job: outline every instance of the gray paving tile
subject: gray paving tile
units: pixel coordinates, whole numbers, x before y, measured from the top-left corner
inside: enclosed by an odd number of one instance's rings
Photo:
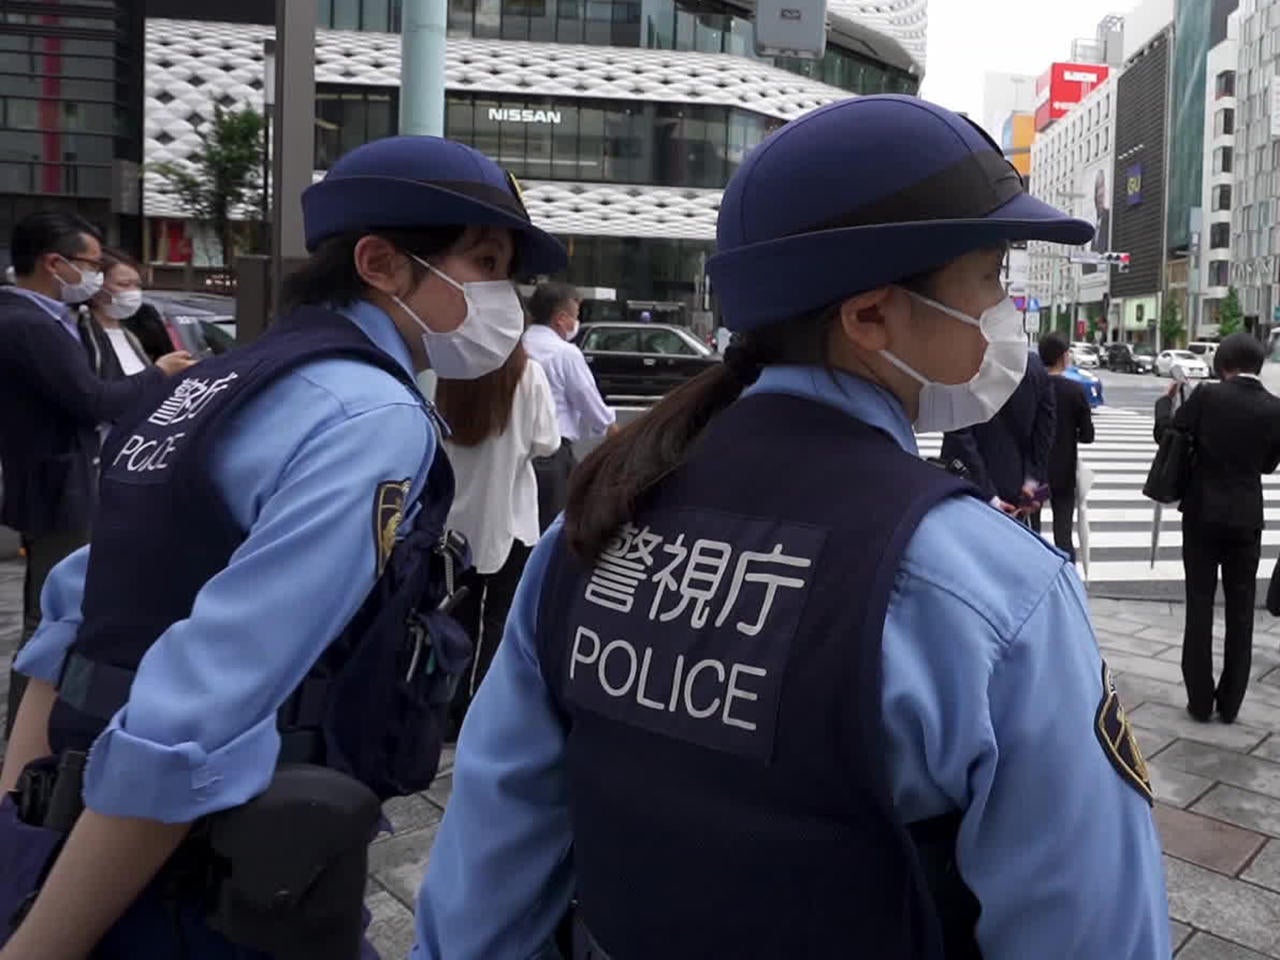
[[[1114,654],[1131,654],[1143,656],[1155,656],[1169,649],[1169,644],[1162,640],[1149,638],[1142,635],[1124,635],[1109,631],[1098,631],[1097,636],[1098,643],[1107,658]]]
[[[1148,730],[1138,727],[1133,727],[1134,734],[1144,758],[1149,761],[1158,756],[1160,752],[1176,741],[1174,737],[1154,731]]]
[[[1153,702],[1148,702],[1129,711],[1129,717],[1134,725],[1158,732],[1244,752],[1259,744],[1268,732],[1250,727],[1238,722],[1230,725],[1217,722],[1199,723],[1187,714],[1184,706],[1174,706]]]
[[[440,823],[442,816],[440,808],[429,802],[421,793],[405,797],[392,798],[384,804],[383,812],[391,823],[393,835],[410,830],[418,829]]]
[[[1146,626],[1137,633],[1138,637],[1149,640],[1159,642],[1166,646],[1175,645],[1180,648],[1183,640],[1183,631],[1182,624],[1175,626]]]
[[[429,851],[439,826],[433,825],[428,827],[407,832],[376,841],[370,846],[369,857],[370,872],[386,889],[405,905],[411,908],[422,879]]]
[[[1280,764],[1265,759],[1188,740],[1180,740],[1164,751],[1160,759],[1160,763],[1213,780],[1231,784],[1258,793],[1280,799]]]
[[[1131,674],[1181,686],[1182,680],[1180,664],[1159,659],[1127,654],[1113,654],[1105,658],[1114,671],[1124,674]]]
[[[1193,930],[1186,925],[1175,921],[1170,921],[1170,940],[1172,948],[1175,951],[1185,943],[1193,934]]]
[[[1181,682],[1172,683],[1130,674],[1116,674],[1115,680],[1122,702],[1129,711],[1145,702],[1152,701],[1178,707],[1186,706],[1186,694]]]
[[[370,942],[383,960],[404,960],[412,947],[414,937],[413,912],[384,889],[366,897],[365,903],[372,916],[367,936]]]
[[[1272,734],[1269,738],[1252,751],[1252,755],[1278,761],[1280,761],[1280,734]]]
[[[1280,893],[1280,840],[1270,840],[1249,866],[1241,873],[1240,877]]]
[[[1245,828],[1280,837],[1280,800],[1243,790],[1230,785],[1220,784],[1213,788],[1190,808],[1195,812],[1230,822]]]
[[[1280,949],[1280,895],[1171,857],[1165,857],[1165,867],[1172,919],[1267,955]]]
[[[1178,807],[1187,807],[1210,789],[1215,784],[1213,780],[1187,772],[1174,766],[1163,763],[1160,759],[1149,759],[1147,764],[1156,798],[1161,802]]]
[[[443,811],[451,794],[452,784],[452,776],[439,776],[426,793],[427,797]]]
[[[1159,803],[1155,805],[1154,813],[1165,853],[1200,865],[1228,876],[1235,876],[1245,867],[1267,840],[1264,836],[1214,819]]]
[[[1273,955],[1260,953],[1203,932],[1195,932],[1182,951],[1177,954],[1178,960],[1269,960]]]

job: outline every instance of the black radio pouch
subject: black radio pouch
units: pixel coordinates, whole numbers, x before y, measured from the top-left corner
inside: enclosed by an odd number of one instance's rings
[[[382,815],[378,799],[366,785],[330,768],[304,764],[281,765],[267,791],[247,803],[208,818],[204,832],[213,876],[209,924],[235,943],[269,953],[278,959],[351,960],[359,957],[364,926],[363,901],[367,868],[367,850]]]

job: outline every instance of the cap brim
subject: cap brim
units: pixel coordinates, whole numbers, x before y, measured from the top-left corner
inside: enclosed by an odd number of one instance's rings
[[[1024,193],[981,219],[928,221],[848,227],[792,236],[740,248],[714,255],[706,266],[728,328],[740,331],[794,318],[831,305],[847,297],[932,270],[972,250],[1014,241],[1041,240],[1078,246],[1091,240],[1095,228],[1086,221],[1076,219]]]
[[[507,227],[516,233],[517,270],[521,275],[552,274],[562,272],[567,267],[568,253],[558,239],[517,215],[476,197],[467,196],[437,185],[410,180],[379,177],[340,177],[320,181],[303,191],[302,201],[307,231],[307,249],[312,250],[327,237],[353,229],[397,228],[408,229],[455,225]],[[360,225],[350,222],[349,211],[359,211]]]

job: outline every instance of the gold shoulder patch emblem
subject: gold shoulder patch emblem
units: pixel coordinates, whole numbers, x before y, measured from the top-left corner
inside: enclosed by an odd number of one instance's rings
[[[1149,772],[1124,709],[1120,701],[1110,669],[1104,661],[1102,668],[1103,695],[1095,719],[1095,732],[1110,762],[1122,778],[1140,794],[1150,805],[1154,798]]]
[[[373,516],[374,538],[376,557],[376,575],[381,575],[395,547],[397,531],[404,517],[406,502],[411,484],[410,478],[402,481],[386,481],[379,484],[375,491]]]

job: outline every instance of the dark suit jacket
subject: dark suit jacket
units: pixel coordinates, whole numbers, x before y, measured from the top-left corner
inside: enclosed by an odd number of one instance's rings
[[[942,458],[947,461],[958,459],[967,466],[971,479],[988,499],[997,496],[1009,503],[1018,503],[1025,480],[1047,481],[1049,455],[1054,435],[1055,397],[1050,378],[1037,354],[1029,353],[1026,375],[1005,405],[991,421],[944,435]]]
[[[85,348],[39,305],[9,289],[0,289],[0,463],[3,467],[4,487],[0,522],[31,536],[88,530],[96,488],[99,441],[97,425],[114,421],[148,389],[165,378],[156,367],[126,379],[108,382],[97,377],[90,368]]]
[[[1189,431],[1195,438],[1196,457],[1187,492],[1180,506],[1187,521],[1246,530],[1260,530],[1263,525],[1262,474],[1273,472],[1280,463],[1280,399],[1269,393],[1259,381],[1244,377],[1235,377],[1219,383],[1205,383],[1196,389],[1172,417],[1173,426]],[[1156,426],[1161,436],[1168,427],[1168,420]]]
[[[1066,496],[1077,488],[1078,445],[1092,443],[1096,437],[1086,390],[1082,385],[1063,376],[1051,376],[1051,381],[1055,397],[1055,435],[1049,458],[1048,481],[1055,497]]]

